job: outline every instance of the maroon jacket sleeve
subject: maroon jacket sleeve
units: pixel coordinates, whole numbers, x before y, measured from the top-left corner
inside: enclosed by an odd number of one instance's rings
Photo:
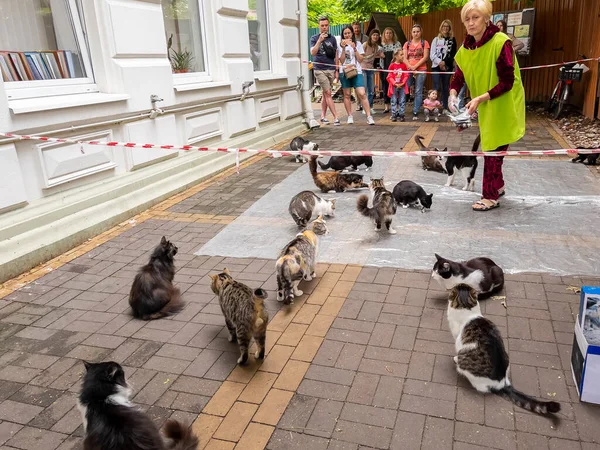
[[[492,99],[496,98],[512,89],[515,78],[514,74],[513,53],[512,41],[509,39],[504,44],[500,54],[496,62],[496,67],[499,80],[498,84],[488,91],[491,100]]]
[[[456,90],[457,94],[459,93],[463,86],[465,82],[463,73],[459,66],[455,63],[455,72],[451,80],[450,89],[452,89]]]

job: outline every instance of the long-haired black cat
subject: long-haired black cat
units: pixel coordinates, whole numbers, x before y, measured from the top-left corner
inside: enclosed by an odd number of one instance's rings
[[[174,257],[177,253],[178,248],[163,236],[160,243],[154,250],[148,263],[142,267],[136,275],[130,291],[129,303],[135,317],[144,320],[158,319],[180,311],[183,307],[180,290],[172,284],[175,274]]]
[[[197,448],[198,439],[186,426],[174,420],[167,421],[163,430],[163,437],[150,417],[133,406],[129,398],[132,391],[125,379],[125,375],[121,366],[115,362],[92,363],[84,362],[86,370],[78,402],[78,408],[82,414],[85,436],[83,444],[84,450],[193,450]]]

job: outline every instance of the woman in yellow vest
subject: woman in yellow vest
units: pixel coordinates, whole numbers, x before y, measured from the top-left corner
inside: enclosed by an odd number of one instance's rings
[[[456,111],[458,103],[457,94],[466,82],[473,98],[466,106],[470,115],[478,110],[481,139],[481,147],[483,151],[504,151],[508,149],[508,145],[522,138],[525,133],[525,97],[518,64],[510,38],[491,23],[492,5],[489,0],[471,0],[462,8],[461,17],[467,31],[467,35],[455,58],[457,65],[451,84],[449,104],[450,111]],[[498,198],[504,194],[504,183],[502,171],[503,157],[486,157],[484,159],[484,170],[482,186],[482,199],[472,205],[474,211],[488,211],[499,206]]]

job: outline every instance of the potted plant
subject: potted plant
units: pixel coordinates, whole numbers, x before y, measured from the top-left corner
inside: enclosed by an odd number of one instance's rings
[[[186,50],[180,51],[179,52],[171,48],[172,44],[172,34],[168,40],[168,49],[170,62],[172,67],[173,73],[186,73],[191,70],[194,57],[192,53]]]

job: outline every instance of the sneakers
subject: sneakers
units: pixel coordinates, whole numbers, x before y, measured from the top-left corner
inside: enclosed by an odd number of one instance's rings
[[[372,115],[377,113],[377,111],[373,108],[371,108],[371,113]]]
[[[439,118],[436,116],[435,115],[434,120],[435,122],[439,122]]]
[[[400,115],[398,120],[401,122],[405,122],[405,117],[404,115]]]
[[[323,117],[320,119],[320,123],[321,122],[324,124],[330,124],[330,122],[327,118]]]
[[[397,115],[392,115],[391,120],[392,122],[396,122],[398,120],[396,116]]]
[[[336,118],[333,123],[334,126],[340,126],[340,122],[339,118]]]
[[[427,122],[431,121],[430,120],[430,118],[428,115],[426,116],[424,121]],[[413,120],[417,120],[415,115],[413,119]]]
[[[353,118],[352,116],[348,116],[347,120],[347,124],[353,124],[354,122]]]
[[[367,116],[367,123],[370,125],[374,125],[375,123],[375,122],[372,116]]]
[[[418,121],[418,117],[415,113],[415,115],[413,115],[413,119],[412,120],[414,121]]]

